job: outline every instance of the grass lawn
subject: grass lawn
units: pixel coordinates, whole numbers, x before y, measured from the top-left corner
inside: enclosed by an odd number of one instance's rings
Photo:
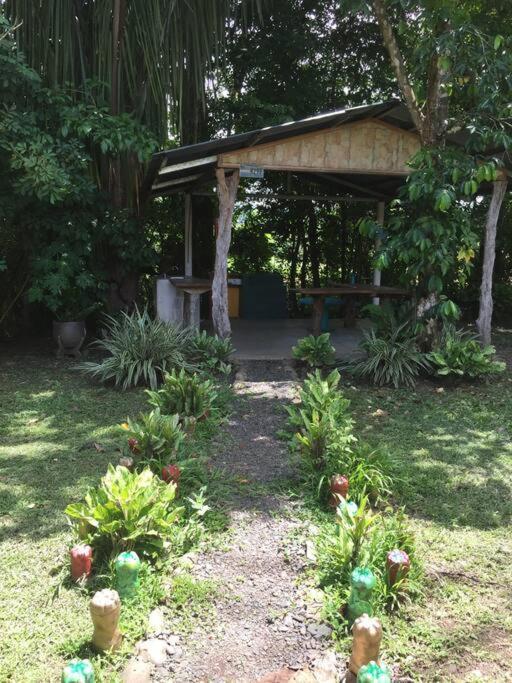
[[[408,608],[403,619],[395,619],[388,625],[386,643],[389,662],[398,657],[415,680],[442,681],[512,681],[512,614],[510,610],[512,575],[512,373],[508,372],[487,384],[469,385],[439,391],[435,384],[423,383],[414,391],[371,388],[346,388],[346,394],[351,400],[356,419],[356,433],[373,444],[385,444],[396,459],[400,478],[395,483],[398,503],[405,506],[425,562],[426,575],[425,596],[421,603]],[[510,335],[503,350],[511,344]]]
[[[507,681],[512,651],[512,621],[510,595],[512,580],[512,539],[509,526],[512,509],[512,375],[508,373],[492,383],[437,392],[434,384],[424,383],[413,392],[371,388],[347,388],[357,423],[356,433],[373,444],[386,444],[396,459],[400,477],[395,483],[397,502],[406,506],[428,571],[423,601],[405,610],[405,618],[390,621],[385,642],[389,660],[397,659],[418,680],[438,681],[485,680]],[[63,510],[68,502],[79,499],[88,485],[98,482],[109,461],[118,461],[116,425],[144,407],[144,393],[140,390],[123,393],[95,386],[72,370],[72,363],[58,362],[51,357],[11,353],[0,358],[0,681],[46,682],[58,680],[64,660],[83,653],[91,631],[86,592],[61,580],[70,538]]]

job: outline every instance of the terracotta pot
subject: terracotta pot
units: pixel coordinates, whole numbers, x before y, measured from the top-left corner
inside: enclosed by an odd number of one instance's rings
[[[58,346],[57,355],[71,355],[75,357],[80,357],[80,349],[85,339],[86,333],[85,323],[83,321],[69,322],[61,322],[53,321],[53,337]]]

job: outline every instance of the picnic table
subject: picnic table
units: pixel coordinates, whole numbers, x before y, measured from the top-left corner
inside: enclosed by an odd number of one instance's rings
[[[355,320],[354,309],[353,303],[357,297],[369,296],[383,298],[397,298],[412,297],[413,293],[408,290],[400,288],[362,284],[336,284],[325,287],[301,287],[291,290],[303,295],[312,297],[313,301],[313,311],[312,315],[313,331],[314,336],[319,336],[321,332],[321,322],[325,304],[325,299],[331,296],[352,297],[351,302],[348,306],[349,314],[345,317],[350,321]]]

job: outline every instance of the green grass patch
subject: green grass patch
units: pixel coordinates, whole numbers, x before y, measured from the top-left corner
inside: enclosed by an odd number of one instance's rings
[[[141,388],[123,392],[100,386],[75,371],[73,362],[22,354],[1,359],[0,391],[0,582],[0,680],[24,683],[44,683],[59,680],[62,668],[69,657],[91,655],[95,664],[98,681],[115,681],[124,659],[143,632],[149,611],[161,598],[160,582],[166,577],[165,569],[160,577],[152,573],[144,577],[139,600],[122,606],[121,624],[126,638],[121,652],[111,657],[94,655],[89,648],[92,626],[88,609],[91,592],[111,584],[107,569],[84,589],[68,581],[68,552],[73,538],[63,511],[68,503],[80,501],[89,486],[96,486],[110,463],[117,464],[122,447],[119,424],[147,409],[146,395]],[[222,498],[222,488],[214,495],[212,486],[212,498],[207,501],[214,510],[205,516],[205,527],[211,540],[227,528],[227,517],[212,500]],[[209,454],[217,427],[206,421],[197,431],[197,447],[204,456]],[[222,389],[223,407],[228,411],[230,390],[227,386]],[[219,475],[211,473],[212,484]]]

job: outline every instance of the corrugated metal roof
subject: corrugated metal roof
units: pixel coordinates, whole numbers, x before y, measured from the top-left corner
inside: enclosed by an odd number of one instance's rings
[[[209,182],[214,178],[216,159],[218,154],[284,139],[315,131],[329,128],[367,118],[378,118],[393,125],[409,130],[414,129],[406,107],[399,100],[393,99],[384,102],[345,109],[316,115],[300,120],[262,128],[243,133],[164,151],[154,154],[150,163],[143,186],[143,192],[157,195],[189,190]]]

